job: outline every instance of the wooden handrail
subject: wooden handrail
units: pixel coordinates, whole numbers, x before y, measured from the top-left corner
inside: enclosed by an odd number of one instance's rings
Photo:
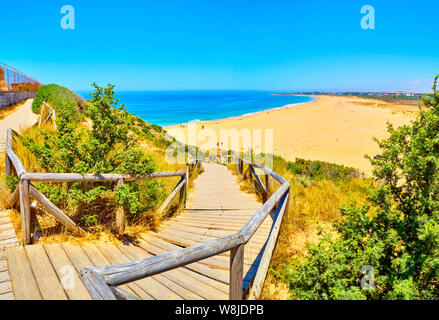
[[[159,172],[146,175],[141,175],[137,176],[133,175],[111,174],[90,174],[68,173],[25,173],[22,177],[22,179],[38,182],[116,182],[122,179],[125,181],[131,181],[162,178],[181,176],[181,177],[185,176],[186,172],[184,171],[173,171],[171,172]]]
[[[229,294],[230,299],[238,300],[243,298],[243,261],[244,247],[251,239],[268,215],[275,207],[279,203],[275,220],[262,258],[263,262],[261,269],[258,268],[256,289],[251,291],[251,297],[258,296],[267,272],[269,261],[272,255],[284,214],[287,209],[290,190],[290,185],[285,179],[266,167],[247,162],[243,159],[236,157],[240,161],[261,169],[282,184],[279,188],[243,227],[240,231],[232,235],[216,239],[203,243],[159,255],[134,262],[84,269],[80,271],[80,278],[94,299],[104,299],[104,292],[111,292],[112,287],[128,283],[158,274],[227,252],[231,251]],[[97,275],[102,278],[96,279]]]
[[[51,107],[45,102],[43,102],[43,105],[48,108],[51,112],[47,118],[44,123],[47,123],[50,118],[52,117],[53,122],[54,130],[57,130],[56,119],[56,114],[55,110]]]
[[[18,177],[20,178],[22,174],[26,173],[26,171],[22,163],[13,150],[12,143],[13,132],[12,128],[7,130],[6,151],[6,157],[10,160],[9,167],[6,164],[6,170],[8,171],[8,168],[9,172],[6,172],[9,176],[11,172],[10,162],[11,163],[12,163],[16,171]],[[8,160],[5,161],[8,162]]]

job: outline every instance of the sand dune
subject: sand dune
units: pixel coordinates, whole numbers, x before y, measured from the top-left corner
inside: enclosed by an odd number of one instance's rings
[[[332,96],[317,96],[315,102],[234,118],[217,121],[201,122],[197,124],[197,132],[209,128],[215,130],[219,136],[219,129],[272,129],[274,134],[274,153],[290,160],[301,158],[312,160],[321,160],[357,168],[369,174],[371,170],[369,162],[363,155],[368,154],[373,156],[379,153],[379,148],[372,138],[376,137],[380,139],[387,137],[386,124],[388,120],[395,126],[407,124],[414,119],[418,111],[418,106],[405,105],[360,98]],[[187,131],[187,125],[179,126]],[[262,144],[262,151],[266,147]]]

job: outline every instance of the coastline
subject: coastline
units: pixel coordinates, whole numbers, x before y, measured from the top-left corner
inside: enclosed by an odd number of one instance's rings
[[[227,120],[238,119],[249,116],[256,115],[260,113],[268,112],[276,110],[285,109],[300,105],[307,104],[311,103],[317,100],[317,97],[314,96],[294,94],[289,94],[298,96],[309,97],[313,99],[310,101],[284,105],[283,106],[266,109],[253,112],[246,113],[241,115],[215,119],[209,120],[200,120],[196,119],[189,122],[190,123],[207,123]],[[185,125],[188,123],[179,123],[174,125],[164,126],[162,127],[166,130],[169,129],[183,125]],[[276,94],[271,94],[274,95]]]
[[[373,138],[383,139],[387,137],[387,120],[397,127],[408,123],[415,118],[418,112],[418,108],[414,106],[364,98],[320,95],[311,97],[316,100],[310,102],[300,103],[220,120],[200,121],[195,123],[197,134],[206,129],[213,129],[219,138],[221,129],[234,129],[241,130],[266,129],[273,130],[273,153],[293,162],[297,158],[326,161],[359,169],[367,174],[371,174],[371,168],[368,160],[364,158],[365,154],[373,156],[379,153],[379,149]],[[167,130],[178,128],[183,130],[187,138],[187,123],[173,126],[163,127]],[[264,153],[265,147],[263,135],[261,148]]]

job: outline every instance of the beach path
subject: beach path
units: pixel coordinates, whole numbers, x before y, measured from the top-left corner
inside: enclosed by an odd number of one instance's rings
[[[6,137],[7,129],[11,128],[12,129],[18,132],[22,128],[27,128],[33,126],[38,120],[38,115],[33,113],[31,108],[33,100],[34,99],[30,99],[25,102],[13,113],[8,116],[4,119],[0,121],[0,153],[5,151]]]
[[[131,262],[194,245],[235,233],[240,230],[262,205],[255,195],[246,193],[240,189],[238,177],[233,175],[224,165],[204,163],[204,172],[194,180],[194,186],[188,194],[187,209],[182,213],[163,223],[157,232],[143,233],[136,243],[115,244],[93,243],[80,245],[58,244],[31,245],[24,247],[6,248],[6,255],[14,293],[16,299],[91,299],[77,274],[82,268]],[[173,300],[187,299],[194,300],[227,300],[229,296],[229,279],[230,257],[228,252],[179,268],[121,286],[120,288],[142,299]],[[273,223],[272,215],[268,215],[250,242],[245,246],[244,259],[244,288],[248,287],[258,268],[262,253]]]

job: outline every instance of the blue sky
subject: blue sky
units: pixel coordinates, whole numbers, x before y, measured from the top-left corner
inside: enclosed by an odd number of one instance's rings
[[[217,89],[291,91],[301,90],[416,91],[430,91],[433,77],[439,73],[439,47],[437,23],[438,1],[424,0],[344,0],[173,0],[126,0],[122,1],[102,0],[60,0],[38,1],[22,0],[18,2],[4,0],[0,5],[0,60],[17,68],[45,83],[57,83],[75,90],[88,90],[94,80],[102,85],[111,82],[120,90],[213,90]],[[376,30],[363,30],[360,25],[362,15],[360,11],[363,5],[372,5],[375,9]],[[62,16],[60,12],[62,5],[72,5],[75,9],[75,30],[64,30],[59,26]]]

